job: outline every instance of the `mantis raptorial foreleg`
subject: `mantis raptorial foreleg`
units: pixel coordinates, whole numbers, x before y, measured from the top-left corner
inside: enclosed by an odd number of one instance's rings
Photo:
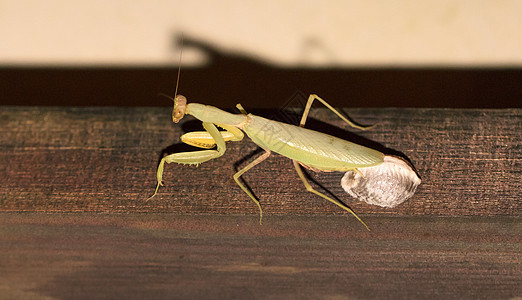
[[[184,142],[191,145],[203,148],[210,148],[217,144],[217,150],[206,150],[189,152],[175,153],[166,156],[162,158],[159,164],[157,172],[157,184],[155,192],[149,199],[153,198],[157,193],[159,186],[163,185],[162,181],[162,177],[165,163],[197,164],[199,164],[221,156],[225,153],[226,149],[225,140],[222,134],[213,123],[203,122],[203,126],[206,132],[199,132],[197,135],[205,137],[200,140],[192,140],[190,135],[185,138]],[[231,132],[233,136],[229,140],[241,140],[243,136],[242,132],[237,134],[238,129],[234,128]],[[222,127],[230,127],[228,126],[219,126]],[[228,131],[229,128],[224,128]]]
[[[236,182],[240,187],[257,205],[259,207],[260,215],[259,223],[261,224],[262,222],[262,209],[260,203],[254,196],[249,189],[248,189],[239,181],[239,177],[247,171],[263,161],[270,156],[271,152],[271,151],[267,149],[262,149],[266,151],[265,153],[255,159],[254,161],[250,163],[245,167],[232,176]]]
[[[301,167],[297,161],[293,160],[292,160],[296,170],[304,185],[307,191],[311,192],[331,202],[345,210],[349,212],[354,216],[369,230],[368,226],[357,216],[353,210],[339,202],[315,190],[308,182],[304,174],[301,169]]]
[[[304,127],[310,110],[314,100],[318,100],[324,105],[332,111],[344,121],[352,127],[362,130],[367,130],[372,128],[376,125],[364,126],[363,126],[356,124],[345,117],[340,113],[333,107],[324,100],[318,96],[312,93],[309,97],[299,125],[300,127]]]
[[[215,147],[216,143],[214,139],[211,134],[206,131],[196,131],[187,133],[181,136],[181,141],[189,145],[207,149]],[[220,131],[221,136],[225,142],[230,141],[238,141],[242,140],[244,136],[243,132],[235,127],[229,126],[230,125],[216,124],[227,131]]]

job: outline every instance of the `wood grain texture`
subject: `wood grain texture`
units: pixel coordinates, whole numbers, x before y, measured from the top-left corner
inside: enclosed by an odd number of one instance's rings
[[[351,118],[366,124],[379,123],[379,127],[367,132],[345,131],[347,127],[327,110],[315,109],[307,126],[390,153],[406,155],[417,168],[423,182],[414,198],[393,209],[378,208],[350,199],[340,188],[341,173],[309,173],[317,184],[349,204],[371,226],[371,232],[335,206],[305,191],[289,160],[275,154],[243,177],[260,199],[265,213],[263,226],[258,225],[257,208],[233,181],[232,175],[260,152],[249,140],[228,144],[225,156],[199,166],[167,165],[164,177],[165,186],[154,200],[145,202],[154,190],[156,166],[162,154],[192,149],[178,143],[182,132],[198,130],[200,124],[189,117],[178,125],[171,123],[170,108],[125,108],[1,107],[0,115],[0,295],[16,299],[119,298],[132,299],[213,298],[288,298],[504,299],[522,296],[522,248],[520,211],[522,110],[388,109],[346,109]],[[295,123],[299,116],[287,110],[253,111],[260,115]]]
[[[427,299],[507,299],[522,296],[522,271],[521,260],[522,246],[520,218],[502,216],[486,217],[368,216],[366,220],[376,228],[370,233],[354,222],[347,222],[347,216],[267,216],[263,227],[251,216],[185,216],[169,214],[134,214],[128,215],[17,213],[0,213],[0,293],[4,299],[231,299]]]
[[[156,167],[162,153],[185,151],[192,148],[179,144],[179,137],[183,132],[197,130],[201,124],[193,119],[185,117],[179,125],[171,123],[170,108],[118,108],[2,107],[0,117],[0,211],[87,212],[166,212],[202,214],[257,214],[257,208],[233,181],[232,175],[259,153],[257,146],[248,140],[228,144],[226,154],[222,157],[199,166],[167,165],[164,177],[165,185],[153,201],[145,202],[154,190]],[[520,199],[522,172],[520,161],[522,150],[522,109],[479,110],[439,109],[390,109],[345,109],[353,119],[365,124],[379,123],[375,129],[365,132],[343,130],[348,127],[326,109],[314,109],[307,127],[366,145],[388,153],[403,154],[415,165],[423,181],[415,196],[395,209],[384,209],[350,199],[340,186],[341,173],[309,173],[317,183],[360,213],[404,215],[476,215],[480,216],[501,215],[519,216],[522,207]],[[289,160],[276,154],[244,175],[244,179],[260,200],[266,215],[291,214],[315,215],[345,213],[335,206],[305,191]],[[294,123],[298,116],[286,110],[253,111],[253,113]]]

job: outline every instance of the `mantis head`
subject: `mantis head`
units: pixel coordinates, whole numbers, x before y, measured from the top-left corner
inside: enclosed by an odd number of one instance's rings
[[[172,113],[172,118],[174,123],[178,123],[180,119],[182,119],[183,118],[186,111],[187,105],[187,98],[182,95],[177,95],[174,100],[174,107]]]

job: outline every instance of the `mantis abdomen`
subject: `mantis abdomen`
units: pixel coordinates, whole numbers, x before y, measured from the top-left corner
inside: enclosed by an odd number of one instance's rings
[[[323,171],[345,171],[374,166],[381,164],[384,159],[384,154],[376,150],[372,149],[323,133],[296,126],[275,121],[249,114],[247,123],[242,128],[245,132],[255,143],[264,148],[298,161],[302,164]]]

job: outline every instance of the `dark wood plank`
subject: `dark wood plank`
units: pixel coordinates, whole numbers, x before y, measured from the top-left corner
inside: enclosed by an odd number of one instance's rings
[[[345,125],[323,109],[315,109],[307,126],[390,153],[402,153],[415,164],[423,180],[417,194],[409,201],[394,209],[381,209],[348,199],[339,184],[342,173],[311,173],[315,181],[354,208],[373,229],[369,233],[351,216],[304,190],[289,161],[276,154],[244,177],[261,201],[265,210],[264,225],[259,226],[256,207],[231,179],[234,172],[258,154],[253,142],[230,143],[224,157],[198,166],[168,165],[164,176],[166,185],[155,200],[144,202],[154,189],[156,166],[162,152],[184,151],[189,148],[177,143],[182,132],[197,130],[199,123],[187,118],[178,126],[170,121],[170,108],[118,108],[2,107],[0,114],[0,223],[0,294],[9,298],[136,298],[241,298],[246,296],[264,298],[510,298],[520,296],[522,283],[520,217],[522,110],[388,109],[350,109],[345,111],[362,123],[380,123],[370,132],[348,132]],[[252,112],[294,123],[298,116],[285,110]]]
[[[520,218],[503,216],[486,217],[364,216],[375,230],[368,232],[345,216],[267,216],[263,227],[251,216],[185,216],[169,214],[88,214],[0,213],[0,293],[4,299],[227,299],[236,298],[319,299],[506,299],[522,296],[522,243]]]
[[[187,150],[186,146],[179,144],[179,137],[183,132],[199,129],[199,122],[186,117],[179,125],[171,123],[170,108],[118,108],[2,107],[0,114],[0,187],[0,211],[93,212],[162,212],[228,214],[257,214],[257,208],[233,181],[232,176],[239,166],[243,166],[258,154],[256,145],[247,139],[238,143],[229,143],[225,156],[199,166],[167,165],[164,177],[165,185],[155,200],[144,202],[155,188],[155,172],[162,151],[175,152]],[[423,181],[416,195],[407,202],[394,209],[383,209],[352,200],[340,188],[341,173],[310,173],[316,182],[348,204],[359,213],[409,215],[520,215],[521,207],[520,194],[522,182],[520,159],[522,152],[522,109],[485,110],[433,109],[346,109],[347,113],[354,119],[367,124],[378,123],[376,128],[367,132],[350,132],[343,129],[347,127],[326,109],[314,109],[308,127],[370,146],[389,153],[403,153],[416,166]],[[267,215],[282,214],[321,214],[344,213],[335,206],[305,191],[289,160],[276,154],[243,176],[261,202]],[[253,111],[264,116],[290,121],[296,119],[296,115],[283,110]]]

